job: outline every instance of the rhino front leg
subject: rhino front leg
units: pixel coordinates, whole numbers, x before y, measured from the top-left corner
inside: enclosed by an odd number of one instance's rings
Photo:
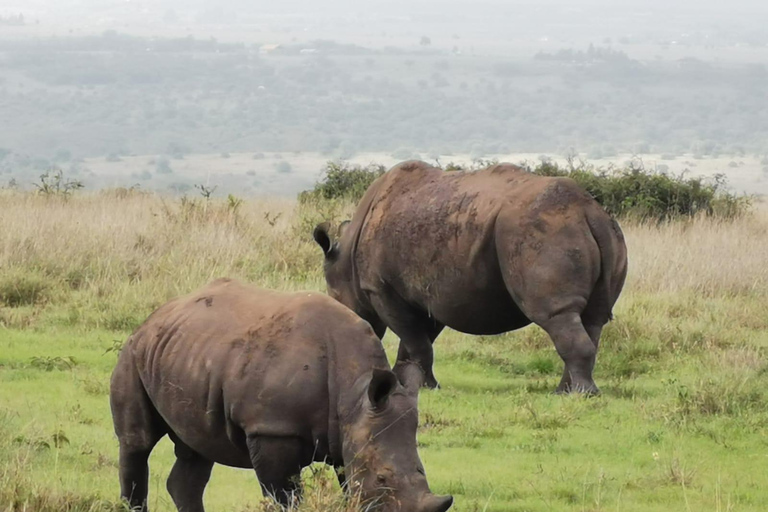
[[[425,372],[425,380],[424,385],[429,388],[436,389],[440,387],[438,382],[435,377],[432,368],[434,356],[434,350],[432,346],[436,338],[442,330],[444,326],[436,324],[433,328],[427,330],[427,335],[430,343],[429,352],[425,353],[426,349],[421,352],[417,349],[415,354],[411,355],[405,342],[401,339],[398,349],[397,364],[411,361],[419,363],[422,368]]]
[[[434,354],[432,342],[424,332],[417,329],[414,329],[405,331],[400,340],[400,348],[398,354],[398,359],[396,365],[408,362],[414,362],[418,364],[424,372],[425,376],[424,386],[431,389],[438,389],[440,386],[433,372]]]
[[[569,393],[571,386],[571,379],[570,374],[567,367],[564,367],[563,372],[560,383],[556,389],[555,393],[558,394]]]
[[[181,512],[204,512],[203,499],[204,490],[210,478],[213,463],[201,456],[179,441],[174,438],[175,444],[176,461],[167,480],[167,489],[172,498],[177,509]]]
[[[307,453],[306,445],[300,439],[293,437],[276,437],[252,435],[247,437],[247,444],[251,460],[264,495],[274,498],[281,506],[288,507],[294,503],[298,503],[301,498],[301,488],[300,473],[302,468],[311,463],[312,455],[311,450]]]
[[[439,384],[433,372],[434,355],[432,343],[444,326],[434,322],[427,314],[416,309],[401,298],[393,291],[386,291],[371,296],[371,301],[377,313],[391,330],[400,338],[400,342],[397,359],[398,363],[411,361],[420,365],[425,375],[424,386],[433,389],[439,388]]]
[[[347,489],[346,485],[347,481],[345,473],[344,474],[345,469],[343,465],[338,466],[334,466],[334,470],[336,474],[340,486],[346,493]]]

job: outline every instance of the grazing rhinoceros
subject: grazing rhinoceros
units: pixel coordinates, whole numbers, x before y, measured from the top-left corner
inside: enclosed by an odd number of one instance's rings
[[[121,353],[111,381],[111,409],[120,446],[119,471],[122,497],[137,509],[146,510],[148,487],[148,458],[155,444],[167,433],[175,444],[176,461],[166,484],[177,508],[184,512],[203,511],[203,493],[214,463],[254,469],[263,490],[284,505],[300,492],[298,477],[302,468],[317,460],[335,466],[351,488],[359,489],[365,501],[379,503],[377,510],[392,511],[444,512],[451,507],[452,497],[431,494],[416,448],[417,394],[424,377],[417,365],[392,373],[380,342],[367,323],[322,293],[288,294],[262,290],[230,280],[217,280],[196,293],[170,301],[152,314],[129,338]]]
[[[612,308],[622,289],[627,269],[626,245],[618,224],[572,179],[537,176],[511,164],[500,164],[475,172],[446,172],[422,162],[412,161],[397,165],[369,186],[352,219],[339,227],[338,240],[334,240],[326,223],[316,226],[313,237],[326,254],[324,268],[329,294],[367,320],[380,338],[388,327],[401,338],[397,361],[414,360],[426,371],[426,386],[438,387],[433,372],[433,342],[445,325],[469,334],[498,334],[535,323],[549,334],[566,365],[557,391],[599,392],[591,377],[601,331],[612,315]]]

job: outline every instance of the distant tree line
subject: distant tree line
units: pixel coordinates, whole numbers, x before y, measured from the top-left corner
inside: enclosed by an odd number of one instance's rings
[[[111,32],[98,36],[29,41],[0,41],[0,68],[11,72],[0,76],[0,108],[6,121],[0,124],[0,139],[12,155],[0,160],[0,173],[44,169],[53,163],[74,162],[83,157],[150,154],[179,159],[190,153],[319,151],[331,158],[348,158],[362,151],[386,152],[403,156],[467,153],[474,157],[510,152],[565,153],[572,148],[596,158],[630,152],[657,153],[673,157],[688,152],[699,158],[722,155],[768,154],[768,102],[764,101],[768,70],[764,64],[718,65],[690,59],[641,63],[616,50],[593,47],[583,50],[565,50],[527,60],[512,61],[502,58],[472,59],[420,48],[410,53],[385,49],[373,51],[327,41],[291,44],[284,55],[261,55],[252,47],[213,40],[142,38]],[[21,76],[26,82],[21,86],[9,76]],[[301,54],[301,49],[311,48],[319,53]]]

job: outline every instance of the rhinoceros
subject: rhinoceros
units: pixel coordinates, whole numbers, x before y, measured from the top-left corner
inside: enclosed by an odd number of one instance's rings
[[[536,323],[548,333],[565,364],[558,391],[599,392],[592,375],[602,328],[612,317],[612,309],[624,285],[627,269],[626,247],[620,226],[576,182],[568,178],[538,176],[512,164],[499,164],[474,172],[446,172],[420,161],[401,162],[376,180],[367,190],[351,219],[332,231],[328,223],[319,224],[312,235],[324,252],[324,272],[329,294],[369,322],[380,338],[389,327],[400,339],[398,362],[417,361],[425,371],[427,387],[439,387],[433,372],[433,343],[445,325],[465,333],[483,335],[503,333]]]
[[[285,506],[300,495],[299,471],[314,461],[322,461],[339,469],[339,479],[365,503],[383,511],[445,512],[452,504],[452,496],[434,496],[430,491],[416,445],[418,391],[425,377],[417,365],[392,372],[380,341],[366,322],[323,293],[284,293],[268,291],[227,279],[215,281],[195,293],[169,301],[153,313],[128,339],[121,352],[111,380],[110,403],[119,446],[119,476],[122,496],[133,509],[147,510],[148,480],[148,456],[158,441],[167,434],[175,445],[176,460],[166,484],[177,509],[184,512],[204,511],[202,497],[214,463],[254,470],[263,491]]]

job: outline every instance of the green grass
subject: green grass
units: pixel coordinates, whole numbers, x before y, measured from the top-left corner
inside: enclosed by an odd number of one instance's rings
[[[562,369],[551,345],[536,326],[498,337],[471,337],[448,331],[437,341],[437,374],[444,389],[421,393],[420,451],[435,492],[455,494],[457,511],[762,511],[768,500],[765,471],[768,466],[768,361],[768,332],[763,324],[740,321],[767,309],[765,298],[704,299],[679,295],[664,298],[635,295],[619,304],[616,321],[607,327],[595,377],[604,394],[596,398],[552,395]],[[108,407],[108,378],[116,359],[115,342],[127,336],[127,331],[85,329],[44,324],[43,328],[0,330],[0,466],[0,510],[26,510],[8,500],[49,495],[59,503],[73,503],[71,510],[108,510],[118,494],[116,460],[117,448]],[[205,501],[212,510],[257,510],[262,498],[253,472],[216,467]],[[171,443],[165,440],[151,457],[151,503],[156,511],[173,510],[164,483],[172,462]],[[665,315],[684,306],[690,317],[684,327],[687,336],[668,327]],[[389,354],[395,354],[394,337],[385,338]],[[689,333],[708,332],[705,338]]]

